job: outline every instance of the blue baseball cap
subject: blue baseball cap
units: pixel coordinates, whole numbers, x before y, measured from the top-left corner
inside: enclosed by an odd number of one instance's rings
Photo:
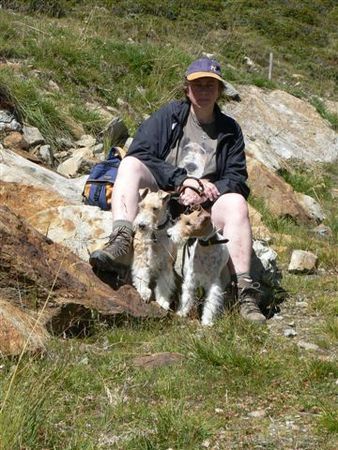
[[[223,77],[222,79],[221,66],[216,60],[205,57],[202,57],[192,62],[189,66],[186,71],[185,76],[188,81],[192,81],[200,78],[207,77],[215,78],[225,84]]]

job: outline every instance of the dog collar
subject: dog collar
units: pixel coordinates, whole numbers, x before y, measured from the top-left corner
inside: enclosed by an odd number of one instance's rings
[[[229,240],[227,239],[218,239],[217,233],[216,233],[209,238],[205,240],[203,239],[198,239],[198,243],[202,246],[207,246],[219,244],[223,244],[229,242]]]
[[[166,220],[162,223],[158,225],[157,224],[156,230],[161,230],[165,228],[170,220],[171,220],[170,216],[167,212],[165,219]]]
[[[167,212],[164,222],[158,225],[157,224],[156,230],[152,232],[151,237],[151,238],[154,243],[157,242],[157,238],[156,231],[160,231],[164,229],[166,229],[165,228],[171,220],[171,217]]]
[[[224,244],[228,242],[230,240],[226,239],[218,239],[218,236],[216,231],[215,233],[211,235],[208,239],[204,240],[196,238],[189,238],[185,244],[183,248],[182,264],[181,273],[183,278],[184,274],[184,266],[186,257],[187,255],[190,259],[190,248],[197,240],[197,243],[203,246],[209,246],[219,244]]]

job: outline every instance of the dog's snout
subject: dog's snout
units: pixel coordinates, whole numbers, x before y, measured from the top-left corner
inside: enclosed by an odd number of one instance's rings
[[[146,229],[146,224],[141,222],[141,223],[138,224],[139,229],[143,230]]]
[[[185,169],[186,169],[188,173],[193,173],[198,168],[196,164],[192,162],[190,162],[185,165]]]

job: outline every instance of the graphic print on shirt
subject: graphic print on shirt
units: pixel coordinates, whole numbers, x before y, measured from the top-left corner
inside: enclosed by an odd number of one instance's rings
[[[184,137],[180,145],[181,149],[178,162],[178,167],[186,169],[188,175],[193,177],[200,178],[205,174],[207,168],[210,164],[215,151],[211,148],[207,148],[207,144],[205,143],[200,144],[196,142],[192,142],[188,137]]]

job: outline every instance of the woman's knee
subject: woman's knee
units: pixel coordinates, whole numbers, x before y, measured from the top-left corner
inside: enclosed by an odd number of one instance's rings
[[[211,214],[213,219],[216,226],[224,227],[224,226],[229,220],[235,222],[240,223],[244,221],[248,220],[248,207],[247,203],[245,199],[241,194],[231,193],[227,193],[220,196],[214,204],[211,210]]]
[[[138,159],[132,156],[126,156],[121,162],[118,171],[118,176],[120,182],[122,178],[125,183],[133,182],[137,184],[141,187],[152,187],[156,182],[153,176],[148,168]]]
[[[144,170],[145,166],[144,165],[141,161],[136,158],[132,156],[125,156],[127,157],[123,158],[119,166],[118,173],[120,174],[125,172],[132,173],[135,175],[139,173],[142,174]]]

